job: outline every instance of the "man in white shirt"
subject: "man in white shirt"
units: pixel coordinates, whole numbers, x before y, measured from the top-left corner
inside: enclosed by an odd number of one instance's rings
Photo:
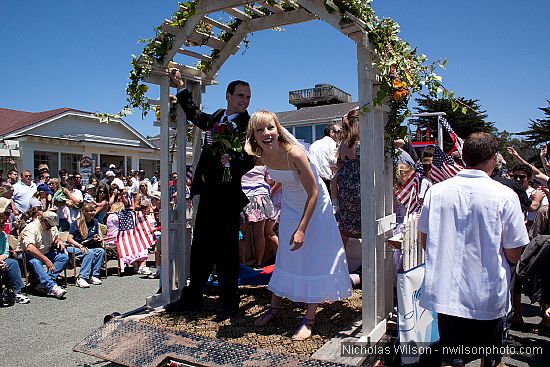
[[[493,180],[489,176],[495,168],[498,145],[496,138],[489,133],[473,133],[465,140],[463,151],[463,159],[467,167],[452,178],[433,186],[426,194],[417,229],[421,232],[421,242],[426,250],[426,269],[423,288],[420,299],[420,306],[438,313],[438,322],[442,352],[443,366],[462,366],[471,360],[482,357],[486,366],[501,366],[501,356],[495,348],[502,346],[504,319],[511,308],[509,287],[510,273],[508,262],[516,263],[521,254],[521,248],[529,242],[519,201],[514,191]],[[451,347],[487,347],[476,356],[465,351]]]
[[[330,181],[332,180],[336,167],[336,156],[337,144],[339,143],[341,134],[341,128],[337,123],[333,123],[326,126],[324,130],[324,137],[312,143],[309,149],[311,161],[316,167],[319,175],[327,187],[329,194],[330,192]]]
[[[12,199],[12,208],[14,215],[18,216],[26,212],[30,207],[30,200],[37,191],[37,185],[33,182],[32,178],[32,174],[30,170],[23,170],[21,177],[21,181],[13,185],[14,191]]]

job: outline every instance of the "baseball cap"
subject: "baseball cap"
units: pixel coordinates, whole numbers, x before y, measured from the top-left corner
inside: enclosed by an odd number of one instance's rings
[[[42,218],[45,222],[51,226],[57,226],[58,224],[58,219],[57,214],[51,211],[47,211],[43,213]]]
[[[2,213],[6,212],[9,207],[11,203],[11,200],[3,197],[0,197],[0,213]]]
[[[116,165],[112,164],[109,165],[109,169],[113,170],[111,169],[116,169]]]
[[[41,201],[34,197],[30,199],[29,203],[31,208],[36,207],[42,207],[42,205]]]
[[[113,171],[110,170],[106,172],[105,175],[107,177],[114,177],[115,175]]]
[[[53,193],[53,190],[50,188],[48,184],[42,183],[37,186],[37,191],[44,192],[50,195],[54,194]]]
[[[93,184],[87,184],[85,188],[86,190],[95,189],[96,186]]]

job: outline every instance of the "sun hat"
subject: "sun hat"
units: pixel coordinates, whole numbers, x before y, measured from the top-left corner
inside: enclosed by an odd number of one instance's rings
[[[111,183],[112,186],[113,184],[117,186],[119,190],[122,190],[124,188],[124,184],[122,180],[118,178],[115,178]]]
[[[0,213],[2,213],[6,212],[9,207],[11,203],[11,200],[3,197],[0,197]]]

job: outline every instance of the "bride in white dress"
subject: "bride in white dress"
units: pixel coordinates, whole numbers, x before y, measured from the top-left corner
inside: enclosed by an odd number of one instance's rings
[[[305,340],[311,336],[316,311],[319,303],[326,301],[335,301],[349,297],[351,293],[351,286],[345,254],[340,234],[332,211],[332,207],[326,187],[319,177],[313,165],[309,162],[306,151],[280,124],[275,114],[261,109],[252,115],[249,122],[245,150],[265,163],[273,180],[282,183],[282,205],[279,228],[279,247],[277,253],[275,267],[268,287],[273,293],[270,307],[265,313],[255,320],[254,324],[259,327],[267,324],[276,318],[281,306],[282,296],[296,302],[303,302],[307,304],[307,309],[302,322],[292,337],[293,340]]]

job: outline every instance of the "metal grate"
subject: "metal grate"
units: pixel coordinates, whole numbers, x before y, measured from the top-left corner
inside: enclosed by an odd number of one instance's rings
[[[74,351],[83,353],[126,366],[146,367],[169,366],[171,361],[179,362],[184,366],[210,367],[221,366],[227,367],[231,366],[238,367],[262,366],[269,367],[285,366],[302,367],[335,367],[348,365],[312,359],[290,354],[276,353],[270,351],[212,339],[177,331],[172,331],[167,329],[130,320],[112,320],[90,335],[74,347]]]

